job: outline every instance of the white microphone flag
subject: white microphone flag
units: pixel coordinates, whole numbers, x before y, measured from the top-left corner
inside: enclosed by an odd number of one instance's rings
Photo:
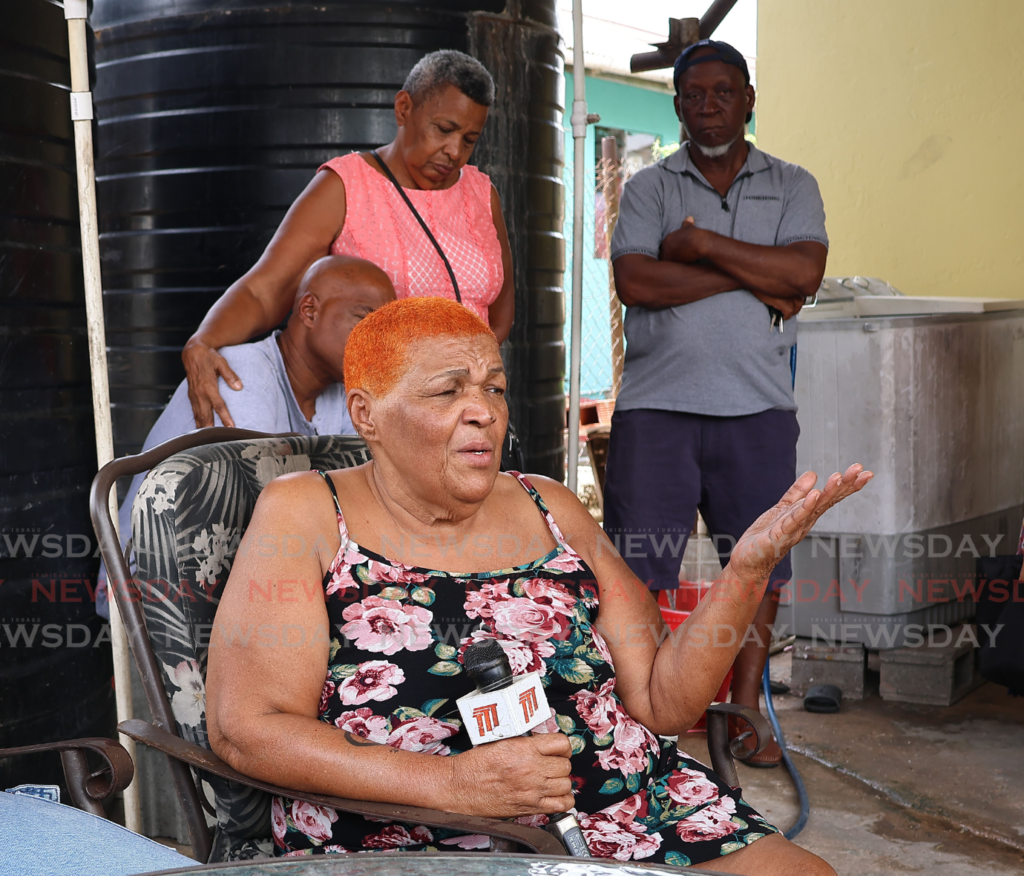
[[[515,677],[514,683],[505,688],[484,693],[474,692],[460,698],[456,701],[465,727],[474,746],[481,744],[519,736],[547,721],[551,714],[539,673],[534,672]]]

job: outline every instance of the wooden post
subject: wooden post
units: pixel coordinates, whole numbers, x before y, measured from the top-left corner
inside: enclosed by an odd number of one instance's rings
[[[93,109],[89,78],[86,24],[87,0],[65,0],[64,6],[68,29],[71,81],[70,106],[74,129],[87,323],[98,466],[102,467],[113,458],[113,446],[99,252],[92,131]],[[133,717],[132,708],[129,646],[114,594],[110,591],[108,595],[117,717],[118,723]],[[137,774],[123,792],[126,828],[141,833],[140,799]],[[119,740],[135,762],[135,742],[122,734]],[[118,516],[115,493],[111,490],[110,501],[111,514],[116,529]]]
[[[618,215],[621,190],[621,165],[618,155],[617,142],[614,137],[603,137],[601,145],[602,158],[601,165],[601,183],[605,206],[605,230],[609,257],[608,262],[612,376],[612,397],[616,398],[620,393],[624,358],[624,341],[621,304],[617,295],[611,258],[611,241]]]

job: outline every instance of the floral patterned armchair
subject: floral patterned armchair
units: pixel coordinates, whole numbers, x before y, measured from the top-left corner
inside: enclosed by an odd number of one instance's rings
[[[208,643],[216,608],[237,549],[261,489],[275,477],[290,472],[351,467],[369,460],[369,452],[361,439],[341,436],[271,436],[236,429],[214,428],[189,433],[143,453],[113,461],[100,470],[93,483],[89,507],[110,581],[155,722],[123,721],[119,731],[168,755],[175,789],[187,823],[194,854],[199,861],[219,861],[271,854],[270,799],[274,793],[379,819],[392,819],[458,829],[520,843],[531,850],[564,855],[559,841],[542,830],[509,822],[388,804],[354,801],[278,788],[235,772],[209,750],[205,718],[205,684]],[[132,540],[122,555],[109,512],[109,497],[118,477],[150,470],[137,495],[132,512]],[[213,790],[213,806],[204,799],[192,770]],[[216,831],[211,834],[203,809],[216,817]],[[135,575],[129,571],[128,557],[135,554]]]

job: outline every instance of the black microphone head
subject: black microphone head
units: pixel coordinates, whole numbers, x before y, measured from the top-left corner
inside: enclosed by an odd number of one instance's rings
[[[463,661],[467,674],[480,690],[500,689],[511,683],[513,678],[509,661],[500,643],[494,638],[472,643],[464,652]]]

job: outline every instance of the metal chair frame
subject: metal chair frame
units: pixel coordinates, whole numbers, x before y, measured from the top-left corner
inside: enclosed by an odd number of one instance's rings
[[[107,817],[101,802],[128,787],[134,776],[134,765],[127,751],[116,741],[100,737],[91,737],[10,748],[0,749],[0,758],[53,751],[59,752],[69,793],[76,807],[99,817]],[[102,759],[103,765],[92,771],[87,761],[87,752],[92,752]]]

